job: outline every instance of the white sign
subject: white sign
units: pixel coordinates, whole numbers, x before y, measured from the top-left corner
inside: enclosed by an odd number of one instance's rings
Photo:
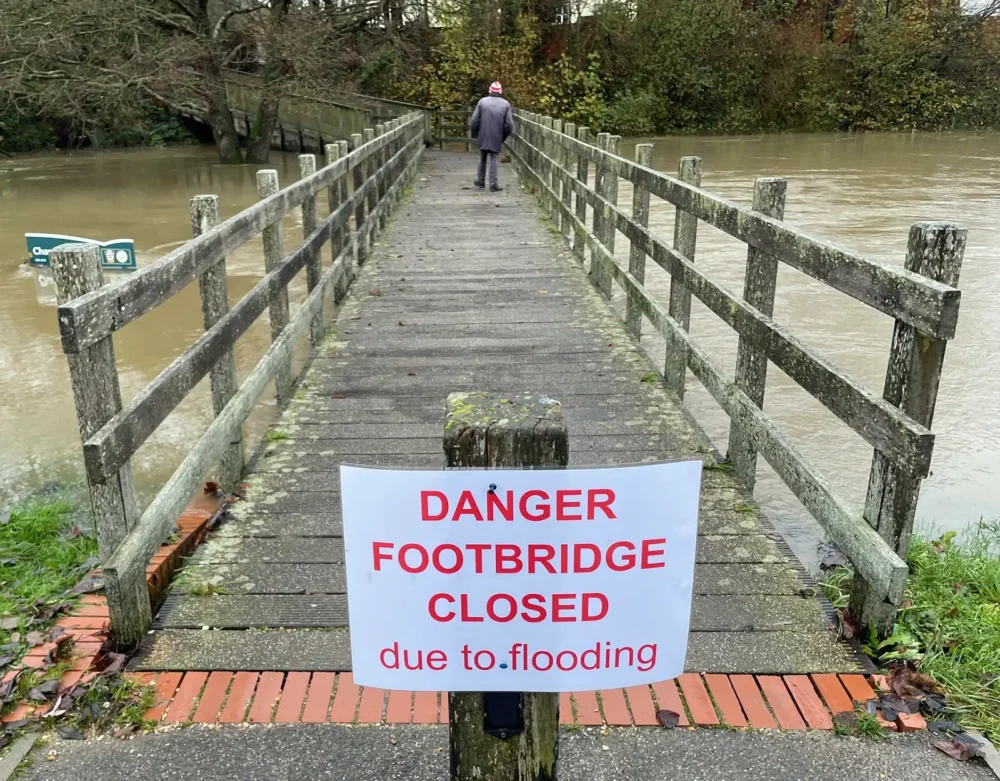
[[[353,673],[358,684],[391,689],[443,691],[569,691],[624,687],[669,679],[683,672],[690,618],[702,463],[694,461],[599,469],[415,471],[341,466],[341,478]]]

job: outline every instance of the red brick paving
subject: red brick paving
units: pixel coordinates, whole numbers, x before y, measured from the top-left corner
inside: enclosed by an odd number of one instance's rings
[[[654,726],[658,723],[653,702],[648,684],[625,689],[635,726]]]
[[[284,674],[280,672],[269,671],[261,673],[247,720],[252,723],[268,723],[272,722],[275,707],[280,695]]]
[[[258,672],[237,672],[234,678],[226,702],[219,719],[220,723],[242,723],[246,716],[247,708],[255,691],[258,679]]]
[[[289,672],[284,684],[276,713],[274,719],[275,723],[296,723],[300,721],[304,703],[308,689],[310,676],[309,672]]]
[[[197,723],[215,723],[221,714],[222,707],[233,676],[231,672],[216,671],[211,673],[193,717],[192,722]]]
[[[697,674],[685,673],[678,677],[679,684],[693,721],[697,725],[718,725],[720,722],[701,677]]]
[[[738,698],[751,727],[758,729],[772,729],[776,727],[774,719],[763,699],[757,684],[752,675],[731,675],[730,681]]]
[[[785,682],[806,722],[811,729],[832,729],[833,723],[830,715],[816,691],[810,678],[804,675],[797,675],[793,676],[785,676]]]
[[[414,697],[413,716],[413,724],[433,724],[438,723],[438,693],[434,692],[416,692]]]
[[[314,673],[311,680],[302,718],[303,723],[324,723],[327,719],[332,700],[332,696],[336,680],[336,673]]]
[[[780,727],[784,729],[796,730],[805,729],[806,725],[784,683],[780,676],[758,676],[757,680]]]
[[[722,716],[723,723],[732,727],[747,727],[747,721],[735,692],[727,675],[717,674],[706,674],[704,678],[713,699]]]
[[[684,706],[678,693],[676,684],[674,680],[669,680],[652,684],[653,691],[658,705],[658,710],[667,710],[677,713],[679,716],[678,726],[685,727],[689,725]]]

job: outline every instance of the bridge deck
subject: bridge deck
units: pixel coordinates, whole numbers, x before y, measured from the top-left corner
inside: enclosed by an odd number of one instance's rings
[[[217,529],[197,553],[162,609],[133,668],[151,670],[350,670],[338,472],[340,462],[435,467],[443,465],[441,438],[445,396],[454,391],[538,392],[562,400],[570,431],[571,465],[620,464],[680,457],[713,458],[711,445],[677,401],[650,373],[651,367],[561,241],[538,218],[534,202],[511,181],[501,195],[472,190],[472,157],[428,152],[414,189],[361,273],[302,384],[276,428],[289,438],[267,443],[250,471],[247,500],[236,505],[235,519]],[[821,604],[804,585],[797,563],[733,477],[723,470],[705,469],[688,669],[703,672],[793,673],[857,671],[860,665],[849,649],[836,642]],[[655,621],[656,594],[635,596],[646,601]]]

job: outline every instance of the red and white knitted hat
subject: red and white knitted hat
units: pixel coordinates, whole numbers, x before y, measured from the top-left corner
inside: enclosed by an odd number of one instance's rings
[[[489,93],[499,95],[503,92],[501,83],[498,81],[494,81],[489,88]]]

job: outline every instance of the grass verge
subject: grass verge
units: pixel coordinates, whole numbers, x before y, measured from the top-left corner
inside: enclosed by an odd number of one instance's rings
[[[46,609],[61,603],[71,602],[76,596],[70,591],[97,563],[97,541],[74,524],[71,505],[59,500],[30,503],[14,507],[9,514],[0,515],[0,657],[14,656],[18,659],[26,648],[25,642],[29,632],[45,630],[54,618]]]
[[[929,675],[945,687],[950,714],[965,727],[979,730],[995,743],[1000,742],[1000,525],[981,523],[960,538],[952,532],[934,541],[913,537],[908,558],[910,572],[905,599],[891,636],[883,642],[872,636],[862,637],[866,651],[882,665],[912,659],[920,672]],[[827,595],[837,607],[846,608],[853,574],[849,568],[837,568],[824,585]]]

